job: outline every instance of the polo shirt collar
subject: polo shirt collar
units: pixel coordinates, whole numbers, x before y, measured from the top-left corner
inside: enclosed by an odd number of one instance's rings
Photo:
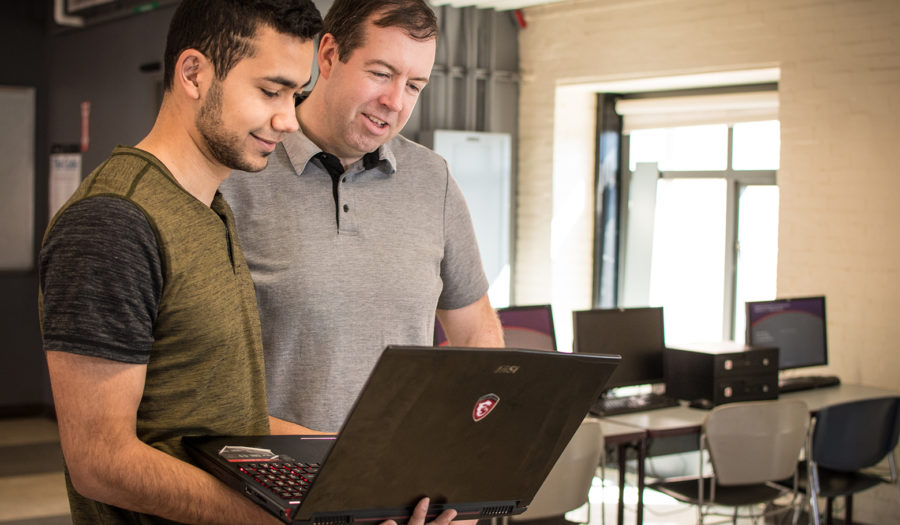
[[[300,131],[285,136],[282,144],[290,161],[295,173],[302,174],[315,155],[323,151]],[[391,147],[393,140],[375,150],[365,155],[362,160],[363,166],[362,170],[375,169],[382,172],[384,176],[389,176],[396,172],[396,158]]]

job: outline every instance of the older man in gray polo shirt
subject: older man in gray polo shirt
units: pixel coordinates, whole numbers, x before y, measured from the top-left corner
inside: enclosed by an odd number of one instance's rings
[[[318,54],[320,76],[311,94],[296,108],[301,130],[285,138],[262,173],[234,173],[221,188],[234,211],[240,240],[256,286],[264,340],[270,411],[274,416],[324,431],[338,430],[383,348],[389,344],[431,345],[435,313],[439,317],[452,345],[502,346],[502,331],[487,296],[488,287],[466,203],[443,158],[399,135],[431,73],[438,31],[433,11],[421,0],[402,0],[387,8],[380,0],[337,0],[326,17]]]

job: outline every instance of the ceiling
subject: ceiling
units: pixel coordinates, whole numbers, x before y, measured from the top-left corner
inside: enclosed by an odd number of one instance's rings
[[[474,6],[480,8],[491,8],[500,11],[517,9],[526,7],[563,1],[564,0],[429,0],[430,4],[435,6],[446,5],[453,7],[463,7]]]

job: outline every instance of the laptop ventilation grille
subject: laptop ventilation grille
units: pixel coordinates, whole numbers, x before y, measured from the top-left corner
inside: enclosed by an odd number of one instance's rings
[[[511,505],[504,506],[486,507],[482,509],[481,516],[483,518],[495,517],[500,516],[505,516],[510,515],[515,508]]]
[[[348,514],[343,516],[338,516],[320,517],[313,520],[316,525],[339,525],[348,524],[352,522],[352,518]]]

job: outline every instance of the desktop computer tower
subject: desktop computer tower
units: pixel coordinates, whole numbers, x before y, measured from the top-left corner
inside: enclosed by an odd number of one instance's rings
[[[777,347],[753,347],[738,343],[718,342],[717,343],[681,345],[677,347],[668,347],[665,351],[666,396],[690,401],[696,406],[707,408],[730,402],[778,399],[778,370],[779,363]]]

